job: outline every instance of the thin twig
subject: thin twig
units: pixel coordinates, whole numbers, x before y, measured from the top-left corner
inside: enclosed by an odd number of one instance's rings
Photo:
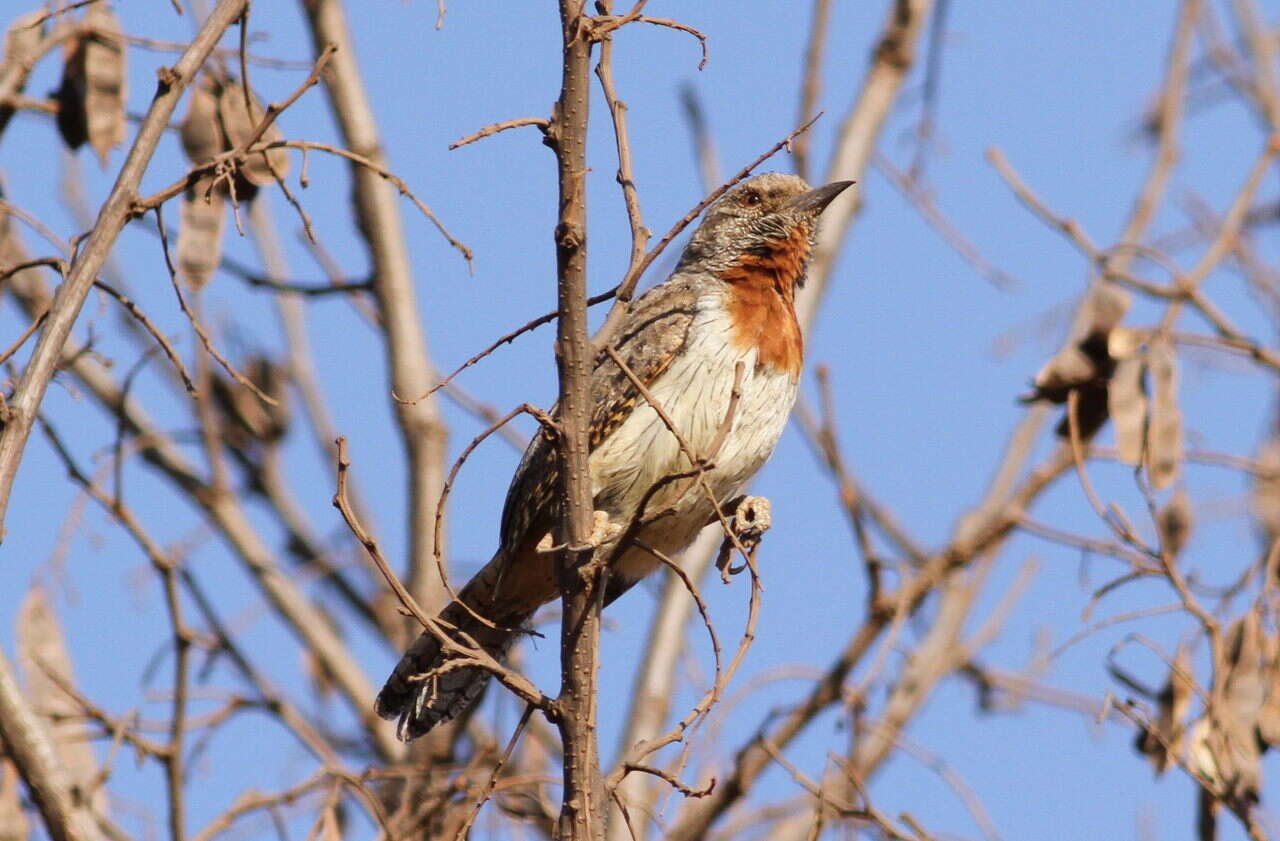
[[[629,270],[643,260],[646,244],[652,233],[644,226],[632,165],[629,136],[626,119],[626,105],[619,98],[615,86],[612,67],[613,49],[612,35],[604,35],[600,40],[600,56],[595,70],[613,123],[618,165],[616,179],[621,187],[631,235],[631,250],[629,260]],[[608,13],[612,0],[601,0],[599,7],[603,13]]]
[[[194,395],[196,388],[191,376],[171,342],[159,330],[152,320],[131,299],[101,280],[95,280],[93,285],[112,297],[152,335],[167,357],[177,370],[188,393]]]
[[[255,383],[233,366],[229,360],[217,350],[196,314],[189,306],[184,295],[170,254],[167,235],[163,219],[161,206],[157,205],[154,210],[161,239],[163,257],[168,271],[172,286],[182,311],[187,317],[206,351],[217,361],[228,374],[266,404],[273,406],[279,405],[279,401],[263,392]]]
[[[803,123],[813,118],[821,85],[823,55],[829,34],[830,0],[814,0],[812,15],[804,57],[803,71],[797,118],[797,123]],[[807,181],[810,177],[809,154],[810,136],[806,134],[798,137],[792,145],[792,152],[796,173]]]
[[[17,352],[30,336],[34,334],[44,322],[48,316],[49,310],[45,309],[40,315],[36,317],[11,345],[0,354],[0,364],[4,363]]]
[[[558,436],[559,426],[546,412],[530,404],[524,403],[496,419],[484,430],[473,438],[457,457],[441,487],[441,492],[435,507],[436,513],[434,524],[434,557],[441,584],[451,601],[455,601],[462,605],[475,620],[490,628],[499,628],[493,622],[480,614],[464,601],[460,600],[449,582],[443,559],[443,523],[448,499],[460,470],[474,451],[491,435],[503,429],[516,417],[522,414],[528,414],[538,420],[547,434]]]
[[[277,140],[258,143],[241,151],[233,150],[223,153],[207,162],[194,166],[184,177],[151,195],[137,199],[132,206],[132,215],[137,216],[183,193],[207,174],[232,161],[243,159],[245,155],[268,151],[279,148],[320,151],[343,158],[375,174],[392,185],[415,205],[452,247],[459,251],[467,262],[471,263],[474,255],[470,248],[453,236],[428,205],[417,196],[404,180],[369,157],[331,144],[299,140]]]
[[[795,129],[768,150],[741,169],[733,176],[701,200],[680,219],[639,262],[630,267],[621,282],[611,291],[616,300],[603,325],[593,338],[593,346],[598,349],[609,343],[626,314],[637,284],[645,271],[673,240],[709,206],[735,185],[750,175],[753,170],[789,144],[795,138],[809,129],[824,113],[820,112],[811,119]]]
[[[495,763],[487,783],[467,817],[454,836],[454,841],[463,841],[483,806],[492,794],[496,785],[501,770],[509,760],[535,709],[534,705],[526,704],[520,719],[510,738],[504,751]]]
[[[72,262],[71,268],[10,403],[10,417],[0,434],[0,540],[3,536],[3,521],[17,469],[39,407],[88,292],[131,213],[136,190],[183,91],[227,28],[242,14],[247,0],[219,0],[184,54],[173,67],[161,67],[158,90],[95,225]]]
[[[484,138],[509,129],[525,126],[536,126],[544,135],[550,123],[546,118],[532,117],[523,118],[514,118],[485,126],[473,133],[465,136],[448,145],[448,149],[454,150]]]
[[[426,391],[417,397],[407,398],[392,391],[392,398],[398,402],[412,404],[428,398],[441,389],[447,387],[463,371],[479,362],[503,345],[510,343],[523,334],[555,320],[558,315],[558,311],[546,313],[503,335],[475,354]],[[612,291],[588,298],[587,307],[609,300],[614,296]]]
[[[426,614],[413,596],[390,568],[375,541],[362,526],[347,497],[347,477],[350,466],[345,437],[339,437],[335,442],[337,449],[337,487],[332,502],[340,512],[353,535],[368,553],[396,597],[424,629],[430,631],[448,651],[458,654],[491,673],[523,700],[541,709],[550,709],[552,701],[541,693],[533,683],[518,673],[503,666],[481,648],[465,645],[457,641],[433,618]]]

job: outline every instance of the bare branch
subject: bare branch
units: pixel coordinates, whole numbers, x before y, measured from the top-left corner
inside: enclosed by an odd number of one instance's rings
[[[0,738],[5,744],[6,752],[17,768],[45,822],[45,827],[54,841],[97,841],[101,838],[94,820],[74,794],[56,753],[16,681],[11,664],[4,653],[0,650]]]
[[[605,793],[600,769],[596,725],[596,703],[599,633],[605,569],[593,560],[594,550],[587,542],[592,526],[592,492],[588,461],[588,433],[591,407],[590,377],[594,359],[587,332],[586,305],[587,218],[586,213],[586,150],[589,98],[590,27],[579,0],[559,0],[563,44],[562,88],[545,138],[558,160],[559,216],[555,231],[558,307],[556,354],[559,383],[557,448],[561,521],[556,528],[557,542],[566,546],[557,556],[557,574],[562,595],[561,692],[556,701],[556,721],[564,748],[564,789],[557,836],[565,841],[602,841],[605,830]]]
[[[550,124],[546,118],[525,117],[523,118],[515,118],[486,126],[471,134],[463,137],[448,146],[451,151],[497,133],[510,129],[525,126],[536,126],[544,135]]]
[[[244,12],[246,0],[220,0],[185,53],[172,68],[163,68],[156,94],[108,198],[99,213],[98,220],[71,265],[66,280],[9,405],[9,418],[0,433],[0,541],[4,537],[3,522],[12,486],[35,416],[83,303],[117,236],[130,216],[135,192],[183,91],[223,33]]]
[[[325,89],[349,154],[359,232],[369,248],[384,333],[384,344],[391,373],[391,392],[398,394],[422,394],[437,379],[419,317],[419,308],[402,222],[394,196],[384,183],[389,173],[375,118],[358,68],[351,30],[340,0],[304,0],[303,4],[317,55],[333,44],[338,48],[324,75]],[[409,536],[408,583],[416,598],[431,609],[443,604],[443,590],[430,574],[432,554],[430,530],[435,518],[434,506],[443,480],[446,430],[436,400],[426,400],[416,404],[392,403],[407,456],[409,503],[406,519]],[[369,161],[367,167],[350,155]]]
[[[636,287],[643,273],[677,236],[717,199],[739,182],[749,176],[754,169],[785,147],[795,138],[810,128],[822,116],[820,112],[809,121],[794,130],[768,150],[740,170],[726,182],[706,196],[678,221],[640,261],[629,268],[621,283],[610,292],[616,300],[603,325],[593,338],[593,344],[597,349],[609,343],[625,315]]]

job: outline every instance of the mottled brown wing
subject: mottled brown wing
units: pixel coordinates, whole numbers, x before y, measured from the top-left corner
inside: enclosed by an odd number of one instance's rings
[[[614,347],[636,378],[648,387],[666,370],[684,346],[697,311],[697,280],[677,278],[657,286],[638,299],[620,328]],[[550,437],[541,431],[527,449],[510,486],[503,511],[500,536],[504,547],[513,548],[529,537],[532,527],[543,533],[556,521],[556,488],[558,473],[556,454]],[[592,408],[588,447],[593,451],[621,425],[642,398],[639,390],[627,375],[608,355],[601,353],[596,359],[591,384]]]
[[[557,515],[557,462],[552,439],[540,433],[527,449],[508,492],[501,523],[501,547],[490,562],[463,589],[458,599],[471,607],[470,611],[457,601],[445,609],[441,618],[467,635],[500,660],[534,612],[556,592],[552,555],[537,553],[533,545],[555,524]],[[451,719],[473,703],[488,682],[490,673],[478,667],[453,663],[432,634],[424,633],[408,650],[381,690],[374,709],[382,718],[399,718],[398,736],[406,742],[421,735],[437,723]],[[619,356],[646,387],[658,379],[684,347],[697,310],[697,284],[684,278],[668,281],[638,299],[620,329],[615,347]],[[633,382],[607,354],[599,355],[592,376],[592,407],[589,445],[593,451],[623,423],[642,397]],[[485,616],[490,622],[476,620],[473,610]]]

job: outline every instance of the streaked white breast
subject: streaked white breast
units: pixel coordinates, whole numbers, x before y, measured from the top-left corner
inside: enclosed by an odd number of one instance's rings
[[[698,456],[706,455],[728,411],[737,362],[743,362],[742,394],[728,433],[706,477],[721,502],[735,496],[772,453],[796,398],[797,385],[786,372],[756,368],[756,349],[743,349],[731,342],[731,325],[717,289],[703,296],[684,351],[649,389]],[[664,477],[688,470],[691,464],[657,412],[642,399],[628,419],[592,454],[590,465],[598,505],[609,512],[614,523],[627,525],[647,490]],[[685,494],[678,503],[676,515],[655,523],[641,538],[664,552],[676,552],[687,546],[710,517],[712,509],[703,492],[696,489]],[[658,493],[646,509],[652,513],[670,502],[670,493]],[[663,490],[674,491],[686,483],[676,482]]]

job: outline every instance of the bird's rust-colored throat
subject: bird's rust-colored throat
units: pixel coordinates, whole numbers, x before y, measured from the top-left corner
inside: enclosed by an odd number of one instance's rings
[[[793,306],[796,284],[802,276],[810,247],[808,232],[798,228],[787,238],[770,242],[770,248],[745,254],[719,275],[728,285],[728,309],[733,325],[733,340],[742,347],[757,347],[757,366],[786,372],[794,379],[799,377],[803,361],[803,339]]]

